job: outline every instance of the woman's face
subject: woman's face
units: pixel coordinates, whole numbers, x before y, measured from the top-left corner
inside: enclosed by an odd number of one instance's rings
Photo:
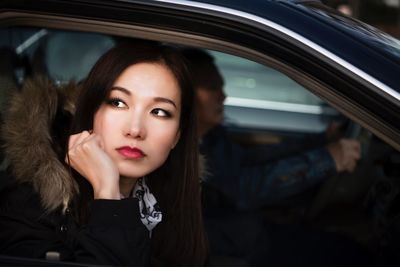
[[[108,97],[95,114],[93,132],[99,135],[102,139],[102,147],[116,165],[121,176],[131,178],[139,178],[150,173],[162,165],[178,141],[180,136],[179,127],[181,108],[181,93],[177,82],[171,71],[163,65],[155,63],[140,63],[128,67],[115,81]]]

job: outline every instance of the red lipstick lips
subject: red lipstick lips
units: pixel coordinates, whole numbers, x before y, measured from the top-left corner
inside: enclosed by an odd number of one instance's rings
[[[137,148],[133,148],[126,146],[124,147],[118,148],[117,151],[123,156],[129,159],[139,159],[144,157],[145,155],[141,150]]]

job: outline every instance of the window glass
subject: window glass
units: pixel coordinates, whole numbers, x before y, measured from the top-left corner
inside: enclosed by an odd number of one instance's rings
[[[312,133],[322,133],[333,119],[338,116],[338,112],[324,103],[321,99],[310,92],[305,88],[284,74],[274,69],[240,57],[214,51],[208,51],[214,56],[216,64],[220,70],[225,82],[224,90],[227,96],[225,103],[225,109],[226,123],[243,128],[250,129],[291,132]]]
[[[218,52],[211,52],[215,58],[216,62],[225,78],[225,89],[229,96],[236,97],[286,103],[290,103],[310,105],[320,105],[323,101],[306,90],[306,89],[285,75],[273,69],[249,60],[242,58]]]
[[[14,74],[20,84],[26,72],[46,76],[57,82],[64,82],[74,80],[78,82],[85,78],[93,65],[102,54],[114,45],[114,40],[109,36],[93,33],[78,32],[35,28],[14,27],[0,30],[0,47],[4,50],[8,50],[7,54],[14,55],[8,60],[17,60],[19,64],[13,64],[16,62],[3,62],[3,64],[8,64],[15,65]]]

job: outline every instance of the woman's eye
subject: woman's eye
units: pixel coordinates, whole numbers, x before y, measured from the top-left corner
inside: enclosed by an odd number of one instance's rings
[[[172,115],[169,112],[162,109],[156,108],[158,109],[153,109],[151,113],[157,116],[162,117],[169,117]]]
[[[121,99],[115,98],[111,98],[113,99],[110,99],[106,102],[110,105],[118,108],[122,108],[126,107],[126,104]]]

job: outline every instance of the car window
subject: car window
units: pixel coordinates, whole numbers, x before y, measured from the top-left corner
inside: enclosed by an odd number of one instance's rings
[[[215,61],[223,76],[225,81],[224,87],[227,97],[225,101],[226,111],[226,123],[232,123],[245,128],[260,129],[276,131],[281,131],[311,133],[319,133],[324,131],[330,122],[338,116],[338,112],[334,109],[328,106],[325,102],[302,86],[284,74],[270,67],[239,57],[215,51],[208,51],[215,57]]]
[[[9,53],[14,53],[20,61],[14,71],[17,79],[20,83],[26,74],[44,75],[57,82],[80,81],[87,76],[92,66],[102,54],[114,45],[114,40],[109,36],[93,33],[86,33],[70,31],[55,30],[39,28],[27,28],[17,27],[2,29],[0,32],[1,41],[0,46],[9,49]]]
[[[284,104],[286,103],[307,105],[312,106],[319,106],[324,102],[303,87],[285,75],[273,69],[255,62],[239,57],[214,51],[210,53],[215,57],[217,64],[225,78],[226,86],[226,90],[229,96],[233,98],[240,98],[265,101],[265,103],[272,102]]]

